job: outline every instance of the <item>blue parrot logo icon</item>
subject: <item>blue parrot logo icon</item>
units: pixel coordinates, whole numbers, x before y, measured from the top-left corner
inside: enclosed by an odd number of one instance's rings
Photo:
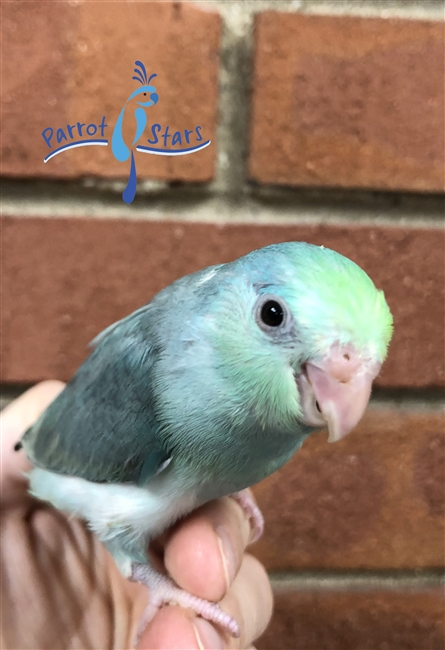
[[[142,86],[130,94],[121,111],[115,125],[112,136],[112,151],[114,156],[118,161],[123,162],[127,160],[131,156],[130,172],[127,185],[122,195],[124,202],[128,204],[132,202],[135,196],[137,180],[134,156],[134,151],[128,147],[124,141],[122,130],[124,113],[127,105],[134,97],[141,96],[141,101],[137,102],[138,107],[134,110],[134,114],[136,121],[136,131],[131,146],[132,147],[137,143],[143,133],[146,126],[147,120],[145,109],[156,104],[159,99],[155,86],[150,85],[151,80],[158,75],[152,74],[148,79],[144,64],[136,59],[135,63],[136,67],[134,70],[135,74],[132,78],[140,83]]]
[[[146,139],[146,144],[138,144],[147,125],[146,110],[158,103],[159,97],[155,86],[150,83],[158,74],[153,74],[148,78],[144,64],[136,59],[133,79],[141,85],[130,94],[120,112],[113,130],[111,140],[106,137],[105,131],[108,127],[105,114],[101,119],[90,123],[78,121],[56,129],[50,126],[41,131],[41,135],[49,151],[42,161],[46,163],[58,155],[75,148],[97,146],[111,146],[114,158],[123,163],[131,157],[128,183],[122,195],[123,200],[127,205],[133,202],[136,193],[137,179],[134,152],[160,156],[180,156],[194,154],[208,147],[211,143],[211,139],[205,139],[202,133],[203,125],[197,124],[192,128],[175,128],[170,131],[170,125],[153,122],[149,129],[151,137]],[[123,133],[124,112],[130,110],[128,104],[136,98],[137,102],[133,102],[135,122],[135,130],[131,143],[125,143]]]

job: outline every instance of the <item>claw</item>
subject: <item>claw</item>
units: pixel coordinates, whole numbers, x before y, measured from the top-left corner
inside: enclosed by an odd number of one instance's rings
[[[246,489],[239,492],[234,493],[230,495],[241,507],[249,518],[251,526],[251,533],[249,543],[251,544],[257,541],[263,535],[264,529],[264,518],[250,490]]]

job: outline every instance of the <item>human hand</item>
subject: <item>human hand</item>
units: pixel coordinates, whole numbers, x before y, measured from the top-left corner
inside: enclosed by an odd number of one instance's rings
[[[62,382],[48,381],[35,386],[2,411],[1,528],[2,627],[1,648],[52,648],[56,649],[83,648],[130,648],[147,599],[147,588],[125,579],[119,572],[106,548],[88,531],[83,522],[72,518],[29,496],[27,480],[22,474],[31,468],[23,452],[14,452],[13,447],[25,431],[63,388]],[[222,609],[235,617],[241,627],[241,638],[230,638],[208,622],[176,606],[164,607],[157,613],[139,639],[138,648],[168,649],[247,648],[264,630],[271,617],[272,595],[266,572],[258,561],[244,552],[250,533],[249,524],[243,512],[233,499],[225,498],[207,504],[187,517],[156,541],[153,551],[179,586],[200,597],[220,602]],[[216,529],[222,538],[227,564],[225,569]]]

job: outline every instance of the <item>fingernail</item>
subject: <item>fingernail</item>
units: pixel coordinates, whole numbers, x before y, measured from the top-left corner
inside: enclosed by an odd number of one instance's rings
[[[236,560],[233,545],[231,540],[225,529],[221,526],[217,526],[215,533],[216,532],[223,565],[227,591],[236,575]]]
[[[214,626],[204,619],[198,617],[193,621],[193,625],[199,649],[202,650],[224,650],[225,646],[224,641],[215,629]]]

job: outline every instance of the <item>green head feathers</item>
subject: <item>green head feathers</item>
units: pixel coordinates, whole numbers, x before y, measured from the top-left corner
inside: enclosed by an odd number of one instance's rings
[[[295,320],[298,337],[311,347],[306,352],[310,356],[323,354],[335,341],[341,344],[350,343],[365,354],[381,363],[385,359],[393,328],[392,316],[382,291],[377,289],[371,279],[358,265],[333,250],[300,242],[290,242],[268,246],[253,252],[233,263],[242,265],[245,274],[254,278],[253,284],[260,292],[278,295],[288,304]]]
[[[299,397],[295,385],[295,375],[306,362],[323,357],[334,343],[353,346],[362,359],[383,363],[392,334],[392,317],[382,291],[377,289],[367,274],[355,263],[332,250],[304,243],[293,242],[273,245],[258,250],[222,267],[224,279],[218,274],[219,297],[212,306],[211,340],[218,355],[221,370],[245,402],[249,393],[254,410],[261,413],[262,421],[280,420],[289,422],[300,413]],[[268,331],[260,324],[258,315],[262,299],[279,298],[288,316],[288,325]]]
[[[386,357],[393,330],[393,319],[382,290],[378,290],[368,275],[355,263],[332,250],[326,248],[306,245],[303,257],[299,248],[289,249],[290,275],[294,267],[294,279],[290,278],[284,292],[301,330],[306,332],[311,343],[310,355],[323,354],[335,341],[342,345],[352,343],[356,349],[381,363]]]

